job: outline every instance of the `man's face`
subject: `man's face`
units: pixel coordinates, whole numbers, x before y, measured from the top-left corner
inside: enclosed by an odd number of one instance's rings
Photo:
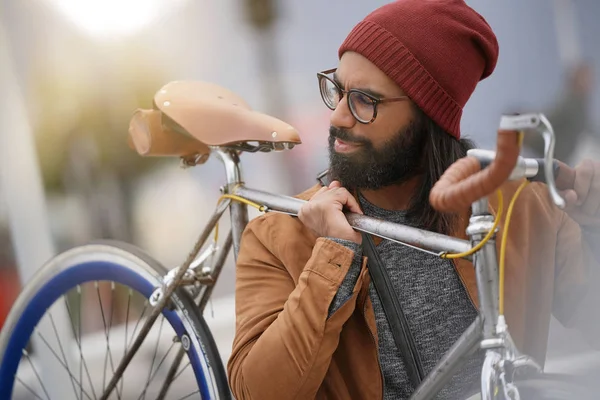
[[[396,183],[404,182],[419,173],[424,143],[424,134],[421,121],[417,117],[410,100],[377,104],[377,118],[370,124],[361,124],[354,117],[348,107],[345,95],[332,114],[329,140],[330,172],[333,178],[340,181],[344,187],[363,189],[377,189]],[[380,98],[400,97],[405,95],[395,82],[364,57],[354,52],[347,52],[342,56],[334,79],[343,90],[358,89],[375,94]]]

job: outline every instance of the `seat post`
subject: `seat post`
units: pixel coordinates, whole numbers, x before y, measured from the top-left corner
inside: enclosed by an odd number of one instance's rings
[[[224,164],[226,175],[227,187],[222,189],[227,193],[232,193],[234,188],[238,185],[243,184],[242,172],[238,152],[230,149],[225,149],[215,146],[212,150]],[[238,253],[242,234],[248,222],[248,212],[247,205],[237,201],[233,201],[230,206],[230,212],[232,235],[234,251],[234,256],[236,260]]]

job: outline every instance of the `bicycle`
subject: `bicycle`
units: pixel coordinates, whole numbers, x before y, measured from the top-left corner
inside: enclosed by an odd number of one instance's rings
[[[194,82],[171,82],[156,93],[153,110],[137,110],[131,121],[128,144],[143,156],[178,156],[187,167],[203,164],[211,155],[218,157],[225,167],[226,183],[221,189],[222,195],[214,213],[185,262],[181,266],[169,271],[142,251],[126,243],[100,242],[74,248],[51,259],[25,287],[14,306],[0,335],[0,399],[11,398],[16,381],[37,398],[50,397],[51,388],[45,386],[29,354],[29,342],[38,338],[43,315],[52,306],[49,323],[58,343],[58,350],[52,351],[54,358],[64,369],[63,378],[73,390],[73,399],[104,399],[129,395],[124,387],[130,364],[149,333],[159,325],[159,336],[166,319],[174,332],[173,343],[154,370],[158,349],[156,344],[145,385],[138,398],[154,393],[161,400],[180,386],[176,381],[185,370],[198,389],[182,398],[198,395],[204,399],[231,399],[225,372],[214,341],[202,315],[231,247],[237,259],[242,231],[248,221],[248,205],[265,212],[279,212],[296,216],[304,200],[247,188],[243,183],[239,153],[290,149],[302,142],[294,128],[275,118],[255,112],[235,93],[210,83]],[[566,182],[573,179],[572,170],[553,160],[554,133],[542,114],[501,117],[497,153],[479,149],[470,150],[467,157],[454,164],[432,192],[432,199],[441,210],[472,205],[472,215],[467,232],[470,240],[464,240],[355,214],[347,214],[348,220],[356,230],[433,252],[444,257],[468,257],[475,262],[481,313],[417,389],[410,399],[429,399],[434,397],[471,353],[480,349],[486,352],[481,378],[483,399],[548,399],[548,390],[566,393],[566,398],[585,398],[584,389],[555,377],[544,379],[540,366],[515,347],[502,313],[503,258],[501,253],[499,274],[494,241],[501,212],[495,218],[487,213],[487,197],[509,178],[546,181],[553,201],[559,208],[565,205],[557,190],[554,175]],[[109,281],[113,292],[119,284],[129,292],[123,347],[115,348],[115,340],[111,341],[112,317],[107,326],[101,298],[98,293],[106,343],[102,381],[98,396],[84,357],[81,322],[70,302],[73,297],[81,299],[82,286],[91,283],[97,291],[100,281]],[[542,133],[546,144],[545,158],[540,160],[521,158],[516,138],[526,131]],[[63,306],[55,301],[65,296],[63,311],[70,321],[72,336],[71,353],[62,345],[52,313]],[[132,292],[138,293],[145,306],[130,335],[128,327]],[[20,364],[29,364],[38,381],[35,389],[16,376]],[[231,229],[224,241],[219,242],[218,223],[228,208],[231,216]],[[174,347],[176,351],[160,374],[161,382],[152,392],[148,386],[157,380],[158,371]],[[44,338],[36,347],[41,352],[51,345]],[[480,170],[491,171],[488,175],[476,172]],[[509,208],[507,222],[516,196]],[[206,244],[212,232],[214,240]],[[148,317],[141,323],[150,305]],[[105,377],[110,364],[110,378]],[[181,368],[185,356],[189,361]]]

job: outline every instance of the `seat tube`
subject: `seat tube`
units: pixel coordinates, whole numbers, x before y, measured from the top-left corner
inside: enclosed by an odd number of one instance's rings
[[[225,193],[231,193],[236,186],[243,184],[242,173],[238,152],[234,150],[217,148],[215,152],[222,161],[225,167],[227,183],[227,187],[223,189]],[[230,205],[230,211],[231,225],[234,253],[236,261],[240,245],[241,236],[248,222],[248,210],[246,204],[237,201],[233,201]]]
[[[499,311],[498,270],[496,248],[496,232],[490,239],[474,256],[474,261],[478,291],[480,313],[483,317],[483,334],[484,338],[492,338],[495,334]],[[493,227],[495,217],[488,212],[488,202],[485,198],[473,203],[473,211],[467,231],[473,246],[478,245]]]

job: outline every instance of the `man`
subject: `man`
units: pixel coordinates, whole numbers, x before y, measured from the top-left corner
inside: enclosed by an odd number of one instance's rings
[[[464,156],[471,143],[459,137],[462,109],[479,80],[491,75],[499,53],[496,38],[485,20],[461,0],[401,0],[379,8],[358,24],[340,47],[338,69],[319,74],[320,91],[327,106],[332,109],[329,143],[331,184],[313,188],[298,197],[308,200],[297,218],[271,213],[250,222],[243,236],[237,264],[236,301],[236,334],[228,369],[231,388],[237,399],[403,399],[414,391],[369,276],[360,235],[351,228],[342,211],[347,210],[464,238],[469,209],[458,215],[439,214],[427,202],[431,187],[451,163]],[[518,347],[543,363],[551,311],[566,325],[580,322],[573,311],[587,279],[586,266],[600,270],[589,249],[587,228],[597,226],[600,191],[598,165],[590,162],[579,167],[575,189],[564,194],[574,206],[570,211],[587,230],[549,202],[546,187],[532,183],[521,195],[511,224],[507,258],[506,316]],[[466,259],[455,263],[386,240],[376,246],[405,313],[424,372],[428,372],[476,317],[478,300],[473,267]],[[478,391],[481,355],[475,355],[440,394],[443,399],[464,398]],[[512,197],[518,182],[503,185],[504,198]],[[491,211],[495,213],[496,203],[491,201]]]

